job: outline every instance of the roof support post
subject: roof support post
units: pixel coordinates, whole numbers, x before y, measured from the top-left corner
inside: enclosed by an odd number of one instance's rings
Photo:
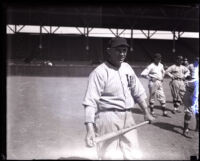
[[[86,30],[86,50],[88,55],[89,47],[89,41],[88,37],[89,33],[89,29],[87,25]]]
[[[119,37],[119,29],[117,27],[116,32],[117,37]]]
[[[172,52],[175,53],[176,52],[175,45],[175,40],[176,34],[175,36],[175,31],[173,31],[173,45]]]
[[[147,38],[148,39],[150,39],[150,31],[148,29]]]
[[[14,28],[14,33],[18,32],[17,31],[17,25],[15,25]]]
[[[133,39],[133,29],[131,29],[131,34],[130,47],[130,49],[131,53],[133,50],[133,41],[132,43]]]
[[[39,37],[40,35],[39,40],[39,49],[41,52],[42,46],[42,26],[40,26],[40,33]]]

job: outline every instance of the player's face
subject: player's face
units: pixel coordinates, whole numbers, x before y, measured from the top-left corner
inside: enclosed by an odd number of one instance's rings
[[[187,60],[185,60],[184,63],[186,65],[188,65],[189,64]]]
[[[124,62],[125,59],[127,54],[128,48],[126,47],[114,47],[116,48],[111,48],[110,51],[110,55],[109,59],[111,63],[117,67],[120,67],[121,63]]]
[[[155,64],[159,64],[161,62],[161,58],[155,58],[154,60]]]
[[[183,63],[182,59],[177,59],[177,65],[181,65]]]

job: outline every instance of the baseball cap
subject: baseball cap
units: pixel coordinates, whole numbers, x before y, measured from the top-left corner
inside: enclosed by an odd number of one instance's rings
[[[109,47],[112,48],[120,46],[124,46],[129,47],[128,43],[127,43],[126,39],[119,37],[114,37],[116,38],[112,38],[109,42]]]
[[[160,53],[156,53],[154,56],[154,58],[158,58],[161,59],[161,57],[162,57]]]

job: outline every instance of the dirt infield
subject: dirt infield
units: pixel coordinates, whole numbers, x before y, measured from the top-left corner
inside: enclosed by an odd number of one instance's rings
[[[15,159],[19,160],[26,159],[56,159],[70,157],[79,157],[95,159],[96,155],[94,148],[90,149],[85,147],[84,140],[85,135],[84,118],[84,110],[81,104],[85,92],[87,81],[87,77],[34,77],[8,76],[7,79],[7,159]],[[141,148],[143,151],[143,159],[160,160],[189,160],[191,156],[195,156],[199,155],[199,133],[192,130],[195,128],[195,121],[193,116],[190,127],[192,138],[187,138],[182,135],[183,125],[183,116],[184,118],[183,108],[180,108],[182,112],[175,115],[171,113],[172,107],[173,107],[171,94],[169,90],[169,79],[165,79],[164,84],[164,88],[167,98],[167,107],[170,117],[163,117],[159,106],[157,106],[155,110],[157,117],[156,122],[152,125],[145,125],[138,129]],[[135,113],[135,119],[138,123],[143,121],[143,115],[137,104],[134,111]],[[147,80],[140,78],[148,94]]]

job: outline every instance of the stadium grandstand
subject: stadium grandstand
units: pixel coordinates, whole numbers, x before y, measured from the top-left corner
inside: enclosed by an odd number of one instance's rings
[[[137,4],[129,3],[121,4],[121,3],[112,5],[108,4],[99,4],[91,5],[87,4],[51,5],[8,5],[6,9],[6,23],[7,45],[7,62],[10,67],[8,73],[13,74],[19,74],[15,71],[20,71],[22,75],[27,70],[27,66],[33,69],[46,61],[50,61],[50,66],[59,67],[72,65],[75,69],[79,65],[85,65],[85,68],[101,63],[106,57],[106,45],[109,38],[118,36],[127,38],[130,48],[127,59],[130,64],[134,66],[144,66],[150,62],[153,54],[159,51],[163,56],[163,63],[169,64],[173,62],[174,56],[178,54],[188,58],[189,61],[199,53],[199,4]],[[82,75],[87,75],[90,70]]]

